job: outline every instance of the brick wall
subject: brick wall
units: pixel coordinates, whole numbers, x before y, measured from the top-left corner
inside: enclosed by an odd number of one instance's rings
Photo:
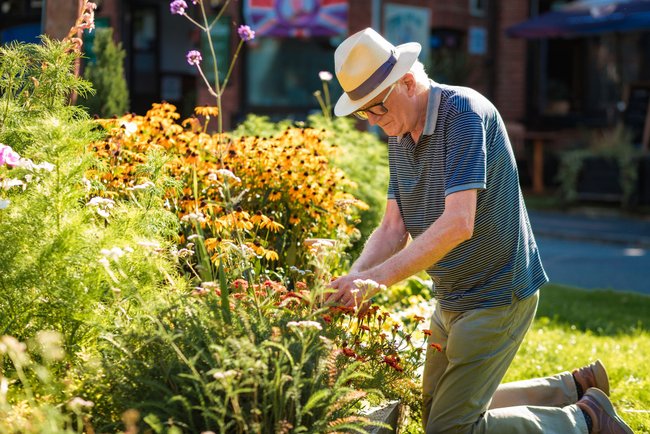
[[[79,0],[63,0],[51,1],[45,1],[46,12],[45,15],[45,33],[55,39],[61,39],[66,37],[71,28],[75,23],[78,16],[79,4]]]
[[[500,31],[497,45],[498,55],[496,66],[496,80],[494,92],[495,96],[494,100],[501,112],[503,118],[508,121],[521,121],[525,118],[526,100],[526,68],[527,46],[525,40],[509,38],[505,34],[505,28],[527,19],[529,11],[528,2],[513,0],[504,3],[499,12]]]

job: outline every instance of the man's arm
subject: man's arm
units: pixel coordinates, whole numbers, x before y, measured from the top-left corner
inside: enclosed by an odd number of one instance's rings
[[[366,243],[361,254],[353,264],[349,271],[350,274],[361,272],[380,264],[403,248],[406,244],[408,238],[408,234],[401,216],[396,200],[390,198],[387,203],[385,214],[380,225],[373,232]]]
[[[335,280],[330,284],[331,288],[341,290],[335,293],[326,294],[326,302],[342,302],[341,297],[348,294],[350,289],[354,289],[353,280],[367,277],[359,277],[363,272],[382,263],[399,251],[406,245],[408,238],[408,234],[399,210],[396,200],[390,198],[387,202],[386,210],[381,223],[373,232],[366,243],[360,255],[351,267],[348,274]]]
[[[332,282],[331,286],[339,291],[329,295],[328,301],[338,302],[351,307],[358,305],[359,298],[365,296],[361,294],[351,294],[350,290],[355,288],[354,279],[370,279],[384,285],[389,286],[430,267],[441,259],[454,248],[463,242],[471,238],[473,234],[476,210],[477,190],[466,190],[450,194],[445,200],[445,211],[426,231],[410,243],[406,248],[387,258],[382,262],[364,270],[355,271]],[[375,294],[365,294],[366,299]]]

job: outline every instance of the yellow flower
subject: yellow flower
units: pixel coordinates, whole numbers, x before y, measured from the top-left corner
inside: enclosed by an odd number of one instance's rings
[[[283,229],[284,229],[284,226],[270,218],[266,217],[264,221],[261,223],[260,227],[269,229],[271,232],[278,233]]]
[[[279,260],[279,256],[276,251],[270,250],[266,250],[264,255],[265,259],[270,260],[276,261]]]
[[[212,106],[198,106],[194,108],[197,115],[208,116],[218,116],[218,107]]]

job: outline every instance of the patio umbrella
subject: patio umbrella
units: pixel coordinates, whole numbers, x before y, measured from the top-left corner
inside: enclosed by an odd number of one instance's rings
[[[584,36],[608,32],[620,32],[650,29],[650,0],[591,0],[571,3],[561,9],[545,13],[510,27],[506,30],[506,34],[511,37],[532,39],[539,38],[567,37]]]

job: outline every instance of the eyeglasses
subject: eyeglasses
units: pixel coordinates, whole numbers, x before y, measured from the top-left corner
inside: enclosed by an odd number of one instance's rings
[[[385,115],[388,111],[384,104],[389,96],[396,85],[396,82],[390,86],[389,90],[384,97],[381,102],[372,105],[364,109],[353,112],[353,115],[357,118],[363,120],[367,120],[369,116],[368,117],[368,112],[376,116],[380,116]]]

